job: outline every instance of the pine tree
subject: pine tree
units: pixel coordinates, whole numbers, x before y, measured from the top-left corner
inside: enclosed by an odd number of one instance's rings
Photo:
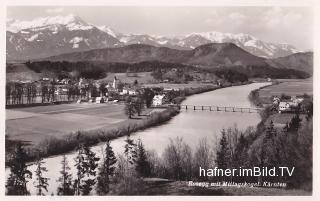
[[[135,164],[137,158],[137,154],[136,149],[137,145],[134,142],[130,137],[130,135],[128,135],[126,141],[125,139],[126,144],[125,145],[125,149],[124,153],[127,161],[127,166]]]
[[[290,132],[297,133],[299,128],[301,125],[301,121],[302,121],[299,116],[299,114],[297,114],[293,117],[292,118],[288,126],[288,132]]]
[[[155,95],[153,91],[149,88],[145,88],[144,92],[142,96],[146,104],[147,109],[148,108],[151,107],[154,95]]]
[[[27,168],[26,161],[27,163],[27,155],[20,142],[16,145],[16,146],[14,154],[14,158],[10,162],[9,166],[10,168],[10,172],[11,172],[7,181],[6,187],[8,196],[9,195],[27,195],[30,193],[27,189],[27,179],[28,179],[32,178],[32,174]]]
[[[37,190],[37,195],[46,195],[43,192],[44,189],[47,193],[48,191],[47,189],[48,185],[48,181],[49,179],[45,177],[43,177],[43,173],[48,171],[47,170],[46,167],[43,166],[45,163],[41,157],[39,155],[38,158],[36,162],[37,169],[35,170],[36,180],[34,183],[35,187]]]
[[[272,120],[271,120],[269,125],[266,130],[266,138],[269,139],[273,139],[276,135],[276,129],[274,128],[274,124]]]
[[[150,164],[147,159],[147,155],[143,145],[140,139],[138,141],[137,147],[137,151],[136,170],[139,176],[144,177],[148,177],[150,175],[151,169]]]
[[[227,139],[225,130],[223,128],[222,133],[222,137],[220,141],[220,147],[218,151],[217,150],[217,155],[216,162],[219,168],[225,169],[228,168],[230,160],[230,152]]]
[[[91,148],[84,144],[79,144],[77,150],[78,154],[75,159],[76,164],[75,165],[77,169],[77,177],[74,181],[74,185],[75,195],[88,195],[92,189],[92,188],[95,184],[95,179],[91,177],[96,177],[96,172],[95,170],[98,166],[97,162],[99,161],[99,158],[94,155],[96,154],[89,149]]]
[[[126,103],[125,105],[125,109],[123,110],[125,110],[125,114],[127,115],[130,120],[132,117],[136,112],[135,107],[135,105],[131,100],[130,98]]]
[[[117,160],[110,144],[110,140],[109,139],[106,143],[105,154],[104,159],[100,168],[99,167],[99,171],[97,191],[100,194],[105,194],[109,192],[110,176],[113,176],[115,171],[115,165],[117,161]]]
[[[63,155],[63,158],[61,162],[62,166],[62,170],[60,171],[61,175],[57,181],[60,182],[60,185],[57,190],[57,194],[60,195],[73,195],[74,193],[72,186],[72,175],[68,172],[71,168],[68,166],[68,162],[66,157],[67,156]]]

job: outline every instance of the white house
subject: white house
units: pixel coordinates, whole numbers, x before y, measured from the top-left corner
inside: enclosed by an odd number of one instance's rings
[[[165,95],[156,95],[153,97],[152,104],[154,106],[161,106],[163,103],[163,99]]]
[[[291,107],[293,104],[293,102],[280,102],[279,105],[279,113],[287,111],[291,111]]]
[[[137,91],[133,89],[129,89],[128,92],[129,95],[137,95],[139,93]]]

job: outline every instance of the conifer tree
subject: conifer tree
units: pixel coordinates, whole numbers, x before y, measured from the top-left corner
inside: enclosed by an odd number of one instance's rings
[[[114,175],[115,169],[116,168],[115,165],[117,161],[117,160],[110,144],[110,140],[107,140],[106,145],[104,158],[101,166],[99,169],[99,173],[97,187],[97,192],[100,194],[105,194],[109,192],[110,177]]]
[[[149,161],[147,159],[147,155],[144,147],[140,139],[138,141],[137,147],[137,151],[136,170],[139,176],[144,177],[148,177],[150,175],[151,169]]]
[[[19,142],[16,146],[14,153],[14,158],[10,161],[9,165],[10,169],[10,174],[6,184],[7,194],[10,195],[29,195],[29,191],[27,189],[27,179],[28,179],[32,178],[32,174],[27,168],[26,161],[27,163],[27,155],[21,143]]]
[[[302,121],[299,116],[299,114],[297,114],[293,117],[292,118],[288,126],[288,132],[290,132],[297,133]]]
[[[77,177],[74,181],[74,185],[75,195],[88,195],[92,189],[92,188],[95,184],[96,169],[98,165],[99,158],[94,155],[96,154],[89,149],[91,148],[84,144],[79,144],[77,150],[78,153],[75,159],[76,164],[75,165],[77,169]]]
[[[219,168],[225,169],[228,168],[230,160],[230,152],[226,135],[226,131],[223,129],[221,133],[222,133],[222,138],[220,140],[220,146],[218,152],[217,150],[217,155],[216,162]]]
[[[48,188],[48,182],[49,178],[44,177],[43,174],[45,172],[47,172],[47,168],[42,165],[45,164],[45,163],[41,157],[40,158],[40,153],[36,162],[37,169],[36,167],[35,173],[36,177],[36,181],[34,183],[35,186],[34,186],[37,190],[37,195],[46,195],[43,192],[44,189],[47,193],[48,191],[47,186]]]
[[[127,161],[127,166],[132,165],[134,165],[136,161],[137,157],[137,154],[136,149],[137,145],[134,142],[130,137],[130,135],[128,135],[126,141],[125,139],[126,144],[125,145],[125,149],[124,153]]]
[[[62,170],[60,171],[61,175],[57,181],[60,182],[60,185],[57,190],[57,194],[60,195],[73,195],[74,193],[72,186],[72,175],[67,171],[70,171],[71,168],[69,167],[67,159],[65,155],[64,154],[61,162],[62,166]]]

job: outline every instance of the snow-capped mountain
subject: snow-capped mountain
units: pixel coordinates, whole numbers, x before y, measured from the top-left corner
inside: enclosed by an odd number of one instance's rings
[[[283,56],[287,56],[287,55],[299,52],[294,46],[286,44],[277,44],[263,41],[256,38],[250,35],[241,33],[239,34],[235,34],[216,32],[205,32],[201,33],[194,33],[187,35],[186,39],[188,39],[184,45],[188,46],[189,44],[194,45],[201,37],[210,41],[211,42],[223,43],[226,42],[231,42],[254,55],[269,58],[273,58]]]
[[[196,33],[188,34],[184,36],[170,37],[157,37],[146,35],[124,35],[117,38],[122,42],[128,44],[138,44],[142,43],[151,45],[162,46],[181,49],[193,49],[201,45],[209,43],[233,43],[245,50],[257,56],[268,58],[274,58],[288,55],[299,52],[294,46],[286,44],[280,44],[265,42],[247,34],[236,34],[216,32],[203,32],[201,33]]]
[[[20,60],[40,58],[71,52],[75,52],[110,47],[117,47],[132,44],[146,44],[155,46],[166,47],[177,49],[193,49],[201,45],[209,43],[224,43],[229,42],[233,43],[252,54],[262,57],[273,58],[284,56],[299,52],[295,47],[287,44],[279,44],[262,41],[248,34],[235,34],[216,32],[211,32],[193,33],[181,36],[165,37],[167,36],[155,36],[144,34],[124,34],[116,31],[110,27],[106,26],[97,26],[87,23],[79,17],[74,15],[69,15],[65,16],[45,17],[35,19],[30,21],[23,21],[12,19],[7,19],[7,60]]]
[[[21,59],[32,59],[45,57],[64,53],[109,47],[115,47],[121,44],[118,39],[94,26],[87,23],[77,16],[71,15],[66,16],[61,16],[40,18],[30,21],[7,20],[7,48],[7,59],[12,59],[16,60]],[[22,41],[21,38],[24,39],[23,44],[20,44],[15,41]],[[24,46],[19,48],[13,48],[17,46]]]

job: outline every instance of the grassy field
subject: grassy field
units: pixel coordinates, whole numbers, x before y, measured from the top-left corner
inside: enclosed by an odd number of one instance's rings
[[[71,132],[74,132],[80,130],[110,129],[115,128],[124,124],[131,123],[140,120],[137,118],[129,120],[124,113],[124,105],[116,104],[109,104],[69,104],[44,106],[30,107],[26,108],[8,109],[6,111],[6,134],[8,134],[11,139],[27,141],[32,144],[36,144],[50,136],[54,136],[58,138],[64,137]],[[146,113],[150,112],[150,109],[143,112]],[[145,118],[145,116],[142,116],[138,118]]]
[[[8,66],[6,70],[6,80],[7,82],[16,81],[35,81],[39,80],[43,76],[42,73],[37,73],[28,68],[25,64],[21,63],[16,63],[14,64],[8,64]]]
[[[148,83],[152,82],[153,78],[151,75],[151,72],[141,72],[137,73],[134,73],[137,75],[135,76],[134,77],[132,73],[132,76],[127,76],[127,73],[108,73],[106,78],[100,79],[100,81],[105,81],[112,82],[115,76],[122,82],[125,83],[134,83],[135,79],[136,81],[137,79],[138,83]]]
[[[210,83],[207,84],[205,83],[189,82],[191,83],[183,84],[166,83],[150,84],[144,84],[145,87],[159,87],[168,88],[177,89],[194,88],[199,88],[204,86],[208,86],[208,85],[212,86],[212,84]]]
[[[278,81],[282,82],[279,84],[270,86],[259,90],[259,94],[262,98],[266,97],[277,96],[281,96],[281,94],[285,94],[290,96],[297,95],[302,95],[306,93],[306,94],[311,95],[313,94],[313,82],[312,78],[308,78],[310,79],[298,80],[299,79],[285,80],[283,79]]]

